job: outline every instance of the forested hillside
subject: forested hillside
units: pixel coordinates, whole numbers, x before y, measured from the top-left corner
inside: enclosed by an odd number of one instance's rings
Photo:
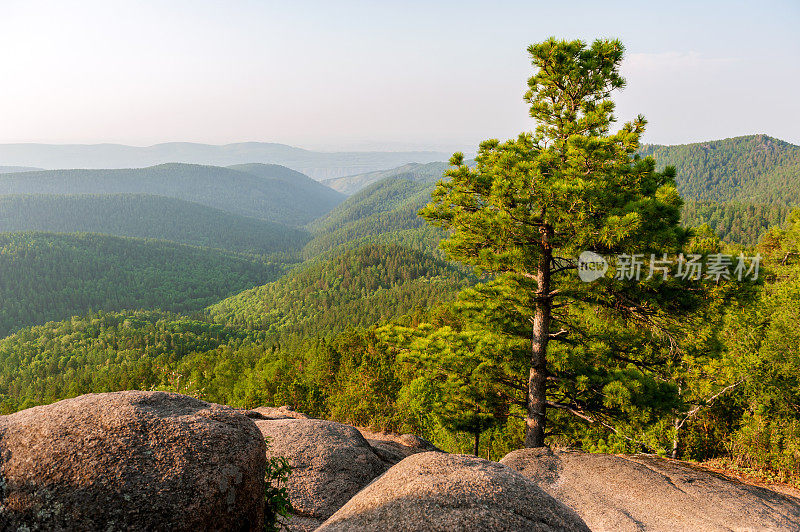
[[[22,327],[86,313],[93,310],[158,309],[180,312],[193,312],[242,290],[274,280],[283,272],[283,266],[259,258],[159,241],[149,241],[92,234],[13,233],[0,235],[0,336]]]
[[[85,393],[137,389],[167,388],[171,385],[185,386],[176,373],[178,363],[189,353],[210,351],[229,344],[236,346],[252,343],[259,338],[255,334],[231,329],[163,312],[132,311],[120,313],[98,313],[27,329],[0,341],[0,407],[4,413]],[[232,376],[219,374],[220,378]]]
[[[684,198],[683,223],[690,227],[708,224],[726,242],[754,245],[764,231],[783,220],[792,206],[800,204],[800,147],[762,135],[744,137],[677,146],[645,145],[640,150],[641,155],[654,157],[659,167],[674,164],[679,192]],[[307,246],[307,253],[312,254],[331,248],[360,235],[374,235],[390,232],[383,228],[396,223],[396,229],[406,229],[413,226],[411,211],[424,205],[424,199],[447,168],[446,163],[409,164],[390,170],[331,179],[324,183],[352,197],[325,216],[309,225],[319,235]],[[407,181],[414,184],[391,184],[395,181]]]
[[[256,167],[260,175],[227,168],[174,163],[145,168],[101,170],[59,170],[0,174],[0,195],[23,194],[111,194],[130,193],[167,196],[197,203],[245,216],[292,225],[303,225],[326,213],[343,199],[342,195],[315,182],[302,174],[293,174],[294,179],[287,179],[288,169],[276,166]],[[277,177],[268,177],[273,172]]]
[[[279,281],[239,295],[209,309],[215,319],[231,325],[215,324],[165,313],[131,312],[92,315],[26,329],[0,342],[0,392],[5,412],[91,391],[127,389],[171,389],[232,405],[289,404],[311,414],[384,429],[412,430],[452,450],[464,450],[468,437],[437,422],[440,396],[427,383],[431,377],[385,344],[373,323],[386,319],[406,325],[426,321],[440,326],[461,327],[448,302],[460,282],[452,267],[419,254],[373,246],[333,260],[305,265]],[[739,295],[735,289],[687,324],[694,331],[682,366],[664,370],[674,379],[692,378],[683,398],[691,412],[681,430],[681,455],[701,460],[723,456],[746,468],[778,472],[796,467],[784,447],[796,439],[796,360],[786,356],[798,304],[797,269],[798,215],[785,228],[766,235],[759,250],[767,261],[763,292]],[[572,429],[558,441],[597,450],[630,450],[631,442],[599,427],[573,422]],[[646,405],[629,405],[632,415],[649,427],[648,444],[664,453],[671,444],[668,428],[673,419],[651,419]],[[512,418],[507,426],[488,429],[490,455],[501,456],[516,444],[519,427]],[[733,386],[710,403],[703,399]],[[439,286],[423,277],[438,275]],[[419,291],[428,283],[434,285],[428,293]]]
[[[289,270],[260,258],[174,244],[97,235],[11,234],[0,237],[0,334],[49,320],[66,320],[24,329],[0,342],[0,398],[5,412],[87,392],[137,388],[170,389],[233,405],[288,404],[314,415],[377,428],[415,432],[450,450],[462,450],[471,436],[448,422],[447,381],[431,379],[430,364],[450,365],[452,354],[478,342],[460,367],[481,372],[509,371],[508,366],[470,366],[481,349],[497,354],[508,348],[501,336],[486,339],[464,327],[462,313],[509,317],[483,304],[465,311],[463,302],[453,303],[457,292],[477,280],[446,260],[436,246],[443,233],[418,217],[446,164],[409,165],[386,173],[307,225],[312,237],[302,250],[308,261]],[[702,460],[722,457],[743,467],[785,473],[800,462],[787,457],[787,442],[796,441],[798,422],[794,411],[796,360],[782,357],[792,343],[797,304],[797,216],[783,223],[792,201],[787,184],[785,201],[745,200],[738,194],[759,182],[784,159],[755,160],[748,183],[732,184],[742,175],[715,167],[715,158],[700,159],[693,145],[657,153],[658,164],[678,164],[677,181],[684,191],[683,224],[707,225],[731,242],[755,243],[765,258],[762,281],[745,289],[725,282],[707,292],[701,309],[685,319],[694,332],[677,338],[682,351],[658,353],[655,345],[637,344],[638,332],[623,331],[589,313],[559,316],[599,330],[623,343],[593,343],[594,357],[624,349],[623,358],[640,348],[666,363],[656,368],[625,362],[602,376],[589,366],[582,368],[589,376],[578,396],[603,386],[609,412],[626,408],[632,422],[612,429],[551,413],[559,442],[592,450],[669,452],[675,439],[682,456]],[[262,164],[219,169],[168,164],[142,180],[122,169],[105,181],[101,174],[68,171],[49,184],[46,173],[12,174],[5,187],[68,186],[84,191],[96,186],[123,187],[150,183],[159,190],[136,194],[7,196],[0,199],[0,224],[59,224],[60,230],[132,231],[136,234],[261,253],[298,249],[308,237],[301,231],[207,207],[211,194],[234,213],[279,202],[291,209],[294,195],[314,196],[320,185],[289,169]],[[422,323],[457,330],[462,345],[443,335],[430,353],[445,353],[421,363],[407,357],[388,341],[389,332]],[[498,411],[503,422],[482,428],[485,448],[494,458],[519,445],[522,427],[505,406]],[[205,206],[178,199],[176,192],[219,178],[235,191],[208,186]],[[745,166],[748,150],[761,150],[760,144],[734,142],[730,159]],[[675,410],[667,415],[638,400],[656,394]],[[709,233],[697,236],[705,254],[724,249]],[[287,188],[292,194],[267,198],[265,183]],[[675,438],[672,429],[677,412],[687,418]],[[711,186],[694,200],[704,172]],[[371,173],[346,185],[358,187],[379,175]],[[194,316],[136,310],[157,308]],[[770,150],[792,150],[766,141]],[[764,236],[763,227],[784,224]]]
[[[371,244],[349,249],[324,260],[310,261],[294,269],[278,281],[243,292],[210,307],[207,312],[215,322],[272,332],[290,332],[310,335],[331,333],[351,327],[364,327],[417,310],[428,308],[448,298],[467,283],[467,274],[444,261],[424,252],[411,250],[395,245]]]
[[[408,179],[390,177],[372,185],[350,197],[325,216],[319,219],[309,226],[314,236],[304,249],[304,256],[311,257],[356,242],[388,241],[402,243],[408,247],[430,250],[435,249],[440,235],[440,231],[425,225],[417,213],[428,202],[432,188],[430,183],[412,181]]]
[[[752,135],[721,140],[674,146],[645,145],[640,151],[643,155],[654,157],[659,167],[675,165],[678,190],[687,202],[683,212],[684,225],[695,226],[706,222],[725,241],[755,246],[760,234],[772,226],[781,222],[792,206],[800,205],[800,147],[763,135]]]
[[[796,204],[800,199],[800,147],[762,134],[684,145],[666,146],[646,145],[639,151],[646,156],[653,156],[660,167],[671,165],[677,169],[676,179],[679,191],[684,198],[701,201],[723,202]]]
[[[0,233],[30,231],[61,232],[88,232],[142,238],[167,240],[191,245],[264,255],[297,253],[310,238],[307,232],[280,224],[237,215],[191,202],[160,196],[129,194],[103,195],[24,195],[0,196]]]
[[[752,246],[756,244],[762,234],[770,228],[781,224],[789,212],[791,207],[785,203],[778,202],[769,204],[755,203],[747,204],[734,202],[730,203],[700,202],[686,199],[682,211],[682,224],[689,227],[696,227],[706,224],[722,239],[727,242]]]
[[[345,198],[342,194],[320,183],[301,173],[286,167],[274,164],[265,164],[252,163],[229,166],[228,168],[259,177],[276,185],[276,190],[274,200],[278,200],[289,207],[289,211],[295,209],[309,213],[307,218],[301,218],[308,221],[299,223],[307,223],[326,213]],[[289,221],[285,223],[291,223],[291,216],[286,215]],[[285,186],[279,186],[282,182]]]

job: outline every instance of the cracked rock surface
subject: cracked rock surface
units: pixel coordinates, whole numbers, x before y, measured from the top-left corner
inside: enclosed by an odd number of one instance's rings
[[[319,532],[350,531],[384,531],[388,530],[444,532],[481,530],[487,532],[504,531],[588,531],[589,529],[575,512],[547,494],[527,478],[510,468],[497,463],[466,455],[452,455],[439,452],[424,452],[404,459],[357,494],[319,528]]]
[[[624,455],[595,454],[569,450],[544,449],[522,449],[510,453],[500,461],[531,479],[552,496],[576,511],[593,531],[636,531],[689,530],[696,531],[777,530],[795,531],[800,529],[800,500],[765,488],[749,485],[690,464],[649,455]]]

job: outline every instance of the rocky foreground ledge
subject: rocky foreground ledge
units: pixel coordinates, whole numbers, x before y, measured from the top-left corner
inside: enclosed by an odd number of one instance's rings
[[[448,455],[416,436],[374,433],[330,421],[313,419],[284,407],[239,410],[172,393],[131,391],[88,395],[0,417],[0,530],[263,530],[264,473],[267,456],[285,456],[294,467],[288,486],[295,513],[287,524],[290,530],[354,531],[563,530],[574,531],[679,530],[800,530],[800,499],[718,475],[685,463],[646,455],[625,456],[590,454],[568,450],[529,449],[512,452],[498,463],[463,455]]]

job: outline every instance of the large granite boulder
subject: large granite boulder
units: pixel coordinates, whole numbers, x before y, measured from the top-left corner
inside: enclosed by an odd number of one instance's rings
[[[413,454],[437,449],[433,444],[415,436],[373,431],[331,421],[313,419],[286,406],[278,407],[262,407],[243,412],[254,421],[269,441],[268,457],[285,457],[293,468],[288,482],[289,496],[295,512],[283,524],[290,532],[304,532],[314,530],[372,480],[403,459]]]
[[[254,420],[262,434],[268,438],[268,456],[285,457],[292,467],[288,482],[289,498],[295,514],[300,518],[292,521],[292,528],[301,529],[313,528],[335,512],[360,490],[375,478],[388,469],[358,430],[353,427],[336,422],[314,419],[271,419],[273,420]]]
[[[0,417],[0,530],[158,530],[181,531],[212,530],[263,530],[264,508],[265,446],[263,437],[251,420],[233,409],[173,393],[129,391],[86,395]]]
[[[681,530],[704,531],[758,530],[800,530],[800,500],[762,488],[746,484],[683,462],[646,455],[623,456],[563,450],[552,451],[545,449],[519,449],[505,456],[501,462],[533,480],[548,493],[577,512],[593,531],[656,531]]]
[[[254,420],[268,420],[291,419],[308,419],[311,417],[303,413],[298,412],[289,406],[285,405],[278,407],[263,406],[248,410],[242,410],[242,413]]]
[[[387,432],[376,432],[359,427],[358,429],[381,460],[389,466],[395,465],[405,458],[417,453],[441,450],[430,442],[415,435],[409,434],[398,434]]]
[[[403,460],[361,491],[321,526],[318,531],[430,531],[452,532],[481,530],[485,532],[502,531],[589,531],[587,527],[574,511],[549,496],[531,481],[510,468],[497,463],[466,455],[450,455],[438,452],[428,452],[413,455]]]

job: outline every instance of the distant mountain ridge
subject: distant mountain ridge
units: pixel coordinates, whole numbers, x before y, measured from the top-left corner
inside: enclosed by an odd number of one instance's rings
[[[306,231],[276,223],[237,215],[207,206],[174,198],[140,194],[126,194],[104,195],[85,194],[81,195],[22,195],[0,196],[0,233],[39,231],[63,233],[99,233],[118,236],[163,240],[236,252],[264,255],[295,255],[310,238]]]
[[[422,163],[410,163],[393,169],[365,173],[323,180],[323,184],[346,195],[350,196],[371,185],[388,177],[408,179],[412,181],[427,182],[434,182],[440,178],[449,166],[447,162],[438,162]]]
[[[683,219],[687,225],[694,226],[706,223],[726,241],[753,245],[767,228],[781,222],[792,207],[800,204],[800,147],[765,135],[752,135],[740,137],[673,146],[657,145],[642,145],[640,155],[654,157],[659,168],[669,165],[675,166],[677,186],[684,200]],[[367,173],[327,180],[323,183],[350,196],[347,200],[309,226],[317,234],[305,249],[313,254],[340,244],[348,238],[361,238],[425,225],[413,214],[427,202],[434,184],[449,166],[444,161],[424,164],[409,164],[391,170]],[[396,207],[403,202],[404,215]]]
[[[44,170],[41,168],[36,167],[14,166],[0,166],[0,174],[7,173],[13,173],[22,172]]]
[[[244,166],[248,170],[179,163],[170,163],[151,167],[130,169],[89,169],[55,170],[0,174],[0,195],[35,194],[141,194],[165,196],[193,202],[244,216],[291,225],[303,225],[326,213],[345,198],[344,196],[300,173],[281,166],[253,164]]]
[[[423,163],[448,159],[450,154],[436,151],[380,152],[318,152],[276,143],[248,142],[220,145],[213,145],[196,143],[172,142],[143,147],[114,144],[0,144],[0,165],[41,167],[49,169],[80,168],[98,169],[105,168],[137,168],[175,162],[219,166],[252,163],[268,163],[282,165],[298,171],[318,180],[392,168],[413,162]]]

